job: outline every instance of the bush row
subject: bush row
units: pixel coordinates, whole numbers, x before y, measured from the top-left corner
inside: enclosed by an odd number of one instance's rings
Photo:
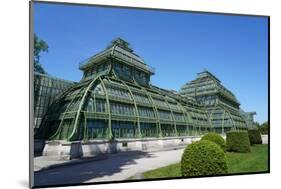
[[[226,143],[223,137],[216,133],[212,132],[208,133],[201,138],[201,140],[207,140],[211,141],[215,143],[221,147],[223,151],[225,151]]]
[[[250,143],[247,131],[229,131],[231,132],[227,132],[226,137],[226,150],[229,151],[238,152],[243,153],[250,152]]]
[[[252,129],[247,131],[230,131],[226,133],[226,143],[223,137],[216,133],[209,133],[203,136],[200,141],[194,142],[186,147],[182,156],[181,163],[181,170],[182,176],[199,176],[218,175],[227,174],[227,161],[225,151],[231,151],[235,152],[244,153],[251,152],[250,144],[261,144],[262,142],[260,132],[256,129]]]
[[[200,176],[217,175],[226,174],[227,172],[227,163],[226,156],[224,152],[218,145],[213,142],[206,140],[201,140],[191,143],[184,151],[181,161],[181,170],[182,176]]]
[[[250,142],[251,145],[258,144],[262,144],[262,140],[260,131],[257,129],[249,129],[248,132],[248,134]]]

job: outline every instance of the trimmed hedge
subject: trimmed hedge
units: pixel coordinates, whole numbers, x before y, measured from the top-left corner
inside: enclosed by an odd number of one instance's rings
[[[186,147],[182,156],[181,163],[181,170],[182,176],[186,177],[197,176],[219,175],[226,174],[227,172],[227,161],[226,156],[224,152],[218,145],[213,142],[206,140],[202,140],[194,142]]]
[[[262,144],[262,140],[260,132],[258,129],[249,129],[248,132],[248,134],[250,142],[251,145],[258,144]]]
[[[213,132],[209,132],[211,133],[208,133],[201,138],[201,140],[207,140],[211,141],[215,143],[221,147],[224,152],[225,150],[226,144],[224,138],[218,134]]]
[[[250,143],[248,133],[247,131],[231,131],[226,133],[226,150],[229,151],[239,152],[244,153],[249,152],[251,151],[250,147]]]

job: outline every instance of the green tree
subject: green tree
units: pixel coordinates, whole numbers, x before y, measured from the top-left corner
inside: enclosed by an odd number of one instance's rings
[[[44,74],[46,74],[46,72],[40,63],[40,53],[43,52],[48,52],[48,48],[49,48],[47,43],[43,40],[39,39],[35,33],[34,35],[34,71],[37,72]]]
[[[254,122],[254,124],[253,125],[259,128],[260,126],[259,122]]]
[[[269,121],[264,122],[259,128],[260,128],[260,132],[263,134],[268,134],[269,127],[268,122]]]

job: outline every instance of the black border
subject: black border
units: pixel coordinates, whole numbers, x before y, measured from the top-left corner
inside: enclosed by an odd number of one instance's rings
[[[33,35],[34,31],[33,22],[33,4],[34,4],[31,0],[29,3],[29,50],[29,134],[28,132],[29,140],[29,188],[33,188],[34,186],[34,139],[33,129],[31,128],[34,128],[33,102],[34,101],[33,94],[33,84],[32,86],[33,80],[33,54]]]
[[[156,181],[176,180],[189,179],[203,178],[220,177],[239,176],[244,175],[263,174],[267,174],[271,172],[269,171],[265,171],[263,172],[254,172],[240,173],[228,174],[220,175],[204,176],[186,177],[181,177],[163,178],[144,179],[135,180],[109,181],[95,182],[87,183],[83,183],[65,184],[45,185],[39,186],[41,185],[30,187],[33,188],[42,188],[59,187],[78,186],[91,185],[110,184],[129,183],[140,182],[149,181],[147,182]]]
[[[215,177],[234,176],[270,173],[270,16],[268,15],[241,14],[235,13],[229,13],[213,12],[201,11],[181,10],[171,9],[151,8],[141,7],[114,5],[106,5],[96,4],[80,3],[60,2],[31,0],[29,3],[29,64],[30,68],[29,73],[29,107],[29,143],[29,188],[39,188],[62,187],[72,186],[95,185],[103,184],[126,183],[150,181],[175,180],[197,178],[208,178]],[[95,182],[87,183],[61,184],[47,185],[40,185],[34,186],[32,181],[34,180],[33,161],[33,144],[32,145],[33,139],[31,133],[33,126],[33,121],[31,121],[33,118],[33,110],[31,105],[33,93],[31,89],[32,84],[32,80],[31,80],[33,72],[32,66],[33,56],[33,44],[32,46],[34,29],[33,26],[33,14],[32,9],[34,3],[49,4],[54,4],[76,6],[96,7],[113,8],[135,9],[144,10],[150,10],[157,11],[176,12],[193,13],[204,14],[211,14],[229,16],[242,16],[259,17],[263,17],[268,18],[268,127],[269,125],[268,132],[268,171],[259,172],[255,172],[239,173],[218,175],[208,176],[184,177],[161,178],[132,180],[112,181]]]
[[[270,161],[271,163],[270,158],[270,132],[271,134],[270,126],[270,16],[268,16],[268,148],[269,146],[268,151],[268,173],[270,173]]]

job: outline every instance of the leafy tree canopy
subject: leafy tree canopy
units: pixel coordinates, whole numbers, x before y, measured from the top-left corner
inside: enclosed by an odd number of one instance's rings
[[[259,122],[254,122],[254,125],[258,127],[260,127],[260,126]]]
[[[268,134],[269,127],[268,122],[267,120],[266,122],[265,122],[262,124],[261,125],[259,128],[260,132],[263,134]]]
[[[40,63],[40,53],[43,52],[48,52],[48,48],[49,48],[47,43],[43,40],[39,39],[35,33],[34,35],[34,71],[37,72],[44,74],[46,74],[46,72]]]

